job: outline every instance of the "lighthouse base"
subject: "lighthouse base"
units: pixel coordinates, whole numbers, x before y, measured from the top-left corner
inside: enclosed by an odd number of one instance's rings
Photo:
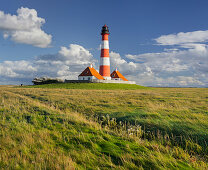
[[[111,80],[111,77],[107,77],[103,76],[104,79],[107,80]]]
[[[93,79],[95,80],[65,80],[64,83],[109,83],[124,84],[136,84],[136,82],[134,81],[127,81],[119,80],[121,81],[117,80],[97,80]]]
[[[123,84],[136,84],[136,82],[134,81],[130,81],[116,80],[93,80],[90,82],[95,83],[110,83]]]

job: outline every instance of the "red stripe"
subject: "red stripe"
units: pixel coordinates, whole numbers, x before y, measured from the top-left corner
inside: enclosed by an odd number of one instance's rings
[[[102,36],[102,40],[108,40],[108,34],[103,34]]]
[[[109,49],[101,49],[101,57],[109,57]]]
[[[100,75],[106,77],[110,77],[110,66],[105,66],[107,65],[103,66],[101,64],[100,68],[100,72],[99,70]]]

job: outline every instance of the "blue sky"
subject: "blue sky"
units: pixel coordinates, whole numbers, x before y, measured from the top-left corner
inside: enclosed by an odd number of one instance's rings
[[[104,1],[98,0],[43,0],[1,0],[0,11],[0,84],[29,84],[35,76],[45,76],[56,77],[64,79],[75,79],[82,70],[92,62],[97,70],[98,68],[100,54],[99,47],[101,40],[100,32],[103,25],[108,24],[110,31],[111,71],[116,67],[130,80],[135,80],[139,84],[149,86],[159,86],[208,87],[208,49],[207,45],[208,39],[208,24],[207,20],[208,16],[208,1],[204,0],[141,0],[108,0]]]

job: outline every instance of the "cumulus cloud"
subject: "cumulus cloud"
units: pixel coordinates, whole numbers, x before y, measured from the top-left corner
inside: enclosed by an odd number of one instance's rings
[[[34,67],[31,63],[31,62],[23,60],[19,61],[5,61],[2,63],[0,63],[0,76],[6,78],[28,78],[32,76],[34,72],[38,71],[36,70],[38,69]]]
[[[208,30],[204,31],[200,31],[188,32],[186,33],[182,32],[175,34],[163,35],[155,39],[158,44],[161,45],[177,45],[193,43],[207,42],[208,40]]]
[[[69,47],[61,47],[57,54],[48,55],[44,55],[37,57],[36,61],[35,61],[37,65],[41,68],[45,68],[46,69],[42,69],[42,75],[48,75],[52,77],[56,77],[64,79],[77,79],[77,77],[80,73],[80,71],[91,64],[95,65],[96,67],[97,60],[93,59],[93,55],[88,50],[81,46],[76,44],[70,44]],[[50,74],[48,70],[48,68],[50,68]]]
[[[51,43],[52,39],[52,36],[44,32],[41,28],[44,23],[45,23],[45,19],[38,17],[37,11],[35,9],[31,9],[22,7],[17,10],[17,15],[6,14],[2,11],[0,11],[0,30],[3,31],[3,36],[5,39],[10,37],[14,42],[32,45],[37,47],[44,48],[49,47]]]
[[[19,61],[5,61],[1,63],[0,64],[0,84],[7,84],[4,82],[10,82],[10,84],[15,84],[19,82],[30,83],[31,83],[32,79],[36,77],[46,76],[49,77],[64,79],[77,79],[77,77],[80,73],[83,70],[92,63],[95,67],[95,63],[97,63],[97,60],[93,59],[92,55],[88,50],[81,46],[76,44],[70,44],[69,47],[61,47],[61,49],[55,54],[38,56],[32,61],[27,61],[23,60]]]
[[[138,71],[137,74],[134,74],[134,79],[139,78],[139,81],[141,84],[155,86],[181,86],[185,87],[190,86],[197,86],[199,87],[208,86],[208,45],[205,43],[208,39],[208,31],[196,31],[194,32],[173,34],[169,35],[163,35],[156,39],[157,45],[169,45],[170,49],[165,48],[164,51],[157,53],[148,53],[136,55],[128,54],[125,57],[132,61],[136,63],[137,68],[142,68],[142,72]],[[172,48],[172,46],[178,46],[178,48]]]
[[[121,54],[111,51],[110,54],[111,70],[115,70],[116,68],[122,72],[126,73],[125,74],[125,75],[129,75],[134,74],[134,72],[138,69],[136,64],[133,62],[128,62],[119,55]]]
[[[208,72],[198,64],[204,61],[204,59],[199,57],[196,63],[196,59],[192,58],[189,63],[186,58],[177,59],[177,54],[175,54],[170,57],[166,58],[167,53],[154,53],[147,53],[149,54],[133,55],[126,55],[126,58],[129,57],[132,59],[134,58],[134,62],[135,67],[132,67],[125,59],[125,65],[120,64],[119,71],[130,80],[135,80],[138,84],[148,86],[153,86],[174,87],[208,87]],[[207,65],[208,64],[208,60],[206,60]]]
[[[64,59],[70,64],[80,64],[78,65],[83,64],[81,65],[85,64],[89,64],[94,61],[93,60],[92,55],[88,50],[81,46],[76,44],[70,44],[69,48],[65,47],[61,47],[61,51],[60,49],[59,53],[62,57],[63,56]]]

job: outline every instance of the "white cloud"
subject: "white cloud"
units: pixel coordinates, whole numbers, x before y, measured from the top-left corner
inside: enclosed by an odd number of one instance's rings
[[[113,52],[111,50],[110,54],[111,70],[115,70],[116,68],[120,71],[125,73],[127,75],[133,74],[136,70],[137,69],[137,65],[136,64],[132,62],[128,62],[124,59],[122,59],[119,53]]]
[[[17,10],[17,15],[6,14],[2,11],[0,11],[0,28],[3,32],[3,36],[5,39],[11,37],[11,40],[16,41],[14,42],[32,45],[38,47],[45,48],[50,46],[52,40],[52,36],[48,34],[45,33],[41,28],[44,23],[45,23],[45,19],[38,17],[37,12],[35,9],[24,8],[22,7]]]
[[[193,85],[197,86],[201,85],[202,86],[206,84],[200,81],[196,79],[198,78],[192,77],[178,76],[178,84],[181,86],[189,86],[190,84]]]
[[[40,70],[42,70],[42,73],[38,72],[38,76],[45,75],[43,76],[57,77],[63,79],[77,79],[77,76],[88,66],[92,63],[95,67],[95,63],[97,63],[97,62],[93,57],[93,56],[88,50],[81,46],[76,44],[70,44],[69,47],[61,47],[61,48],[57,54],[51,55],[46,55],[40,56],[36,59],[35,63],[39,69]]]
[[[92,55],[88,50],[83,47],[79,45],[73,44],[69,44],[69,48],[65,47],[61,47],[60,51],[56,54],[48,55],[43,55],[38,57],[37,56],[35,60],[31,61],[27,61],[23,60],[19,61],[5,61],[1,63],[0,64],[0,84],[8,84],[5,82],[10,82],[10,84],[23,83],[31,83],[32,79],[36,77],[46,76],[55,78],[66,79],[77,79],[77,76],[88,66],[93,62],[94,66],[97,61],[93,59]]]
[[[202,42],[208,41],[208,31],[197,31],[195,32],[174,34],[162,36],[156,39],[158,45],[170,45],[170,49],[165,48],[163,52],[155,53],[148,53],[136,55],[127,54],[126,58],[133,61],[137,64],[137,68],[142,68],[142,72],[139,71],[133,75],[134,79],[139,78],[138,83],[145,85],[158,86],[181,86],[185,87],[194,86],[208,86],[208,45]],[[178,48],[171,48],[172,45],[180,47]]]
[[[93,60],[92,55],[88,50],[81,46],[76,44],[71,44],[70,43],[69,48],[65,47],[61,47],[61,51],[60,49],[59,53],[62,57],[63,55],[63,59],[68,61],[66,62],[69,64],[89,64],[94,61]]]
[[[0,63],[0,76],[4,77],[17,78],[15,77],[24,78],[32,76],[33,72],[36,72],[37,70],[33,65],[32,67],[31,62],[23,60],[19,61],[5,61],[2,63]]]
[[[165,48],[164,51],[157,53],[148,53],[136,55],[129,54],[125,55],[128,61],[132,61],[136,65],[136,69],[130,74],[132,75],[127,75],[127,78],[136,80],[138,84],[150,86],[164,86],[173,87],[177,86],[184,87],[208,87],[208,45],[205,43],[208,42],[208,31],[196,31],[194,32],[182,33],[166,35],[160,36],[159,38],[155,39],[158,45],[163,45],[170,46],[170,48]],[[125,70],[132,69],[126,64],[123,75],[125,75]],[[128,63],[127,61],[123,59],[121,59],[123,63]]]
[[[204,31],[200,31],[188,32],[186,33],[182,32],[175,34],[163,35],[155,39],[158,44],[161,45],[177,45],[193,43],[207,42],[208,40],[208,30]]]

